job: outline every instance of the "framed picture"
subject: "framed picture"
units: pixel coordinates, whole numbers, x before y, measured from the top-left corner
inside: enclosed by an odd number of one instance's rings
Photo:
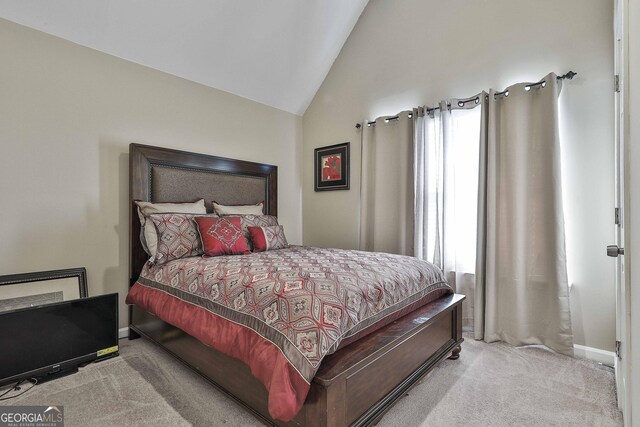
[[[314,149],[314,164],[315,178],[314,187],[315,191],[349,190],[350,186],[349,178],[350,150],[350,142],[338,144]]]
[[[87,277],[85,268],[74,268],[70,269],[36,272],[0,276],[0,312],[8,311],[27,307],[46,304],[87,297]]]

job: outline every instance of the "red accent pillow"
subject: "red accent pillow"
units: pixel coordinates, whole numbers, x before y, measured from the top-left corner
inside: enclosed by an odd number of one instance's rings
[[[280,249],[289,247],[285,235],[283,226],[279,225],[274,226],[269,226],[265,227],[251,226],[247,228],[250,235],[254,253],[255,252],[260,252],[270,250]]]
[[[250,252],[243,234],[241,227],[240,218],[232,218],[198,217],[193,218],[197,223],[204,250],[204,254],[208,256],[212,256],[242,254],[249,254]]]

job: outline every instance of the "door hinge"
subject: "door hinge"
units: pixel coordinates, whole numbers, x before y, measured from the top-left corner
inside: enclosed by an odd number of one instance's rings
[[[615,223],[616,225],[620,225],[620,210],[619,208],[615,208],[614,213],[614,217]]]
[[[619,75],[615,75],[614,78],[614,92],[618,93],[619,91],[620,93],[620,80]]]
[[[621,354],[621,343],[620,341],[616,341],[615,344],[615,353],[617,358],[621,360],[622,359]]]

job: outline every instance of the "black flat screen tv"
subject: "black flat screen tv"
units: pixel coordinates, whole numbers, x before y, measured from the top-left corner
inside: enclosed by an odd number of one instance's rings
[[[25,379],[36,378],[40,382],[60,376],[67,372],[77,371],[78,365],[101,359],[112,357],[118,354],[118,299],[116,293],[9,311],[0,313],[0,385]]]

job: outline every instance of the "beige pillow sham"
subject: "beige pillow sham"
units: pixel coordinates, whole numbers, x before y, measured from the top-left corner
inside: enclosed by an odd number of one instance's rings
[[[215,213],[219,215],[263,215],[264,201],[254,205],[221,205],[214,201],[212,202]]]

